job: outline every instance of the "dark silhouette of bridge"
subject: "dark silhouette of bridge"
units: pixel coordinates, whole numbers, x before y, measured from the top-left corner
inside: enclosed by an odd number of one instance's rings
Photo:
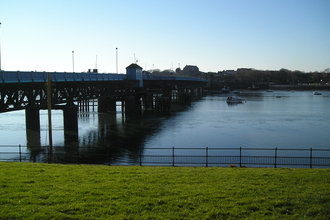
[[[160,76],[144,75],[141,67],[136,64],[132,64],[126,68],[126,74],[113,74],[89,72],[80,73],[70,72],[42,72],[0,71],[0,113],[18,110],[25,110],[26,120],[26,129],[38,132],[40,132],[40,126],[39,111],[42,109],[59,109],[63,110],[64,124],[64,130],[67,136],[76,138],[78,134],[78,110],[83,106],[88,104],[90,99],[97,100],[98,112],[112,112],[116,111],[116,101],[122,101],[122,110],[125,114],[138,113],[144,110],[161,111],[169,112],[173,101],[185,104],[190,102],[193,95],[202,93],[203,89],[208,84],[208,80],[187,77],[167,76]]]

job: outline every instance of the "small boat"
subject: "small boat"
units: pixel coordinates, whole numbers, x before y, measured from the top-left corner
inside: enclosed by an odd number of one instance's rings
[[[228,96],[226,100],[226,101],[228,104],[237,103],[241,103],[245,102],[245,99],[233,96]]]
[[[249,90],[258,90],[260,88],[256,86],[253,84],[252,83],[252,87],[248,87]]]
[[[313,95],[322,95],[322,93],[318,92],[314,91],[316,92],[313,92]]]
[[[267,92],[273,92],[273,90],[271,88],[271,84],[269,84],[269,90],[268,88]]]
[[[220,90],[211,91],[212,94],[226,94],[230,92],[229,87],[225,88],[227,87],[224,87]]]
[[[225,88],[227,87],[223,87],[221,90],[221,93],[229,93],[230,92],[229,87]]]

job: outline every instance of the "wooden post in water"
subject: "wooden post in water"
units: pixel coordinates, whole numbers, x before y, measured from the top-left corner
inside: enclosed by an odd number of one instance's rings
[[[51,99],[51,80],[50,73],[48,73],[47,91],[47,97],[48,115],[48,122],[49,144],[49,160],[52,161],[53,148],[52,131],[52,123],[51,110],[52,106]]]

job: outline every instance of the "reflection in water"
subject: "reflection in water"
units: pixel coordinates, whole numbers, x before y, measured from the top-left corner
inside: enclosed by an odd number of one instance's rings
[[[227,96],[217,95],[204,97],[197,102],[193,102],[191,106],[184,107],[168,115],[143,114],[139,116],[121,114],[120,110],[115,113],[79,112],[78,124],[79,128],[78,140],[71,142],[63,141],[63,119],[61,111],[54,111],[54,162],[64,163],[86,163],[119,164],[131,163],[139,164],[139,155],[155,155],[169,152],[172,150],[154,150],[154,148],[219,148],[251,148],[306,149],[302,152],[296,151],[292,154],[305,156],[309,153],[308,149],[328,149],[330,141],[328,133],[330,129],[330,117],[328,109],[330,108],[330,96],[313,96],[311,92],[293,92],[275,91],[271,93],[260,91],[256,92],[243,92],[238,95],[246,99],[246,103],[235,105],[227,105],[226,100]],[[44,143],[47,122],[41,119],[41,134],[32,134],[26,139],[28,148],[25,153],[26,161],[48,162],[47,154],[48,150]],[[25,124],[19,124],[20,120],[15,120],[21,114],[24,120],[24,112],[5,113],[8,117],[3,120],[0,129],[4,134],[13,134],[19,138],[25,133]],[[273,150],[257,151],[250,150],[243,153],[248,156],[268,155]],[[231,150],[221,151],[210,150],[208,154],[221,155],[235,155]],[[290,151],[278,151],[279,156],[290,156]],[[14,140],[9,135],[5,135],[1,137],[9,136],[7,143]],[[187,151],[193,155],[199,151]],[[330,156],[327,151],[322,156]],[[281,100],[275,97],[282,96]],[[180,153],[179,149],[174,152]]]
[[[71,143],[68,144],[63,147],[59,146],[54,146],[54,162],[78,163],[97,163],[106,164],[123,163],[125,162],[138,164],[140,156],[143,152],[144,143],[146,136],[155,132],[159,127],[163,120],[168,117],[163,116],[149,115],[147,114],[138,116],[130,115],[126,115],[119,113],[97,113],[97,123],[94,123],[94,127],[80,129],[85,133],[80,135],[79,146]],[[83,120],[86,120],[86,113]],[[91,113],[93,116],[95,113]]]

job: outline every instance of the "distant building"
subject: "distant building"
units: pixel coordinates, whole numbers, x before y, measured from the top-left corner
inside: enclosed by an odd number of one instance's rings
[[[238,67],[237,72],[243,72],[250,71],[253,69],[251,68],[239,68]]]
[[[197,66],[191,65],[187,65],[183,68],[182,73],[185,74],[189,75],[194,74],[198,74],[199,72],[199,68]]]
[[[220,75],[224,76],[228,75],[232,75],[236,73],[238,73],[234,70],[225,70],[221,71],[218,71],[216,74],[216,76],[222,76]]]
[[[143,77],[142,70],[143,68],[138,65],[134,63],[126,67],[126,71],[127,79],[134,80],[138,80],[138,84],[137,82],[136,87],[143,87]]]
[[[237,72],[234,70],[225,70],[222,72],[226,75],[229,75],[234,74]]]

